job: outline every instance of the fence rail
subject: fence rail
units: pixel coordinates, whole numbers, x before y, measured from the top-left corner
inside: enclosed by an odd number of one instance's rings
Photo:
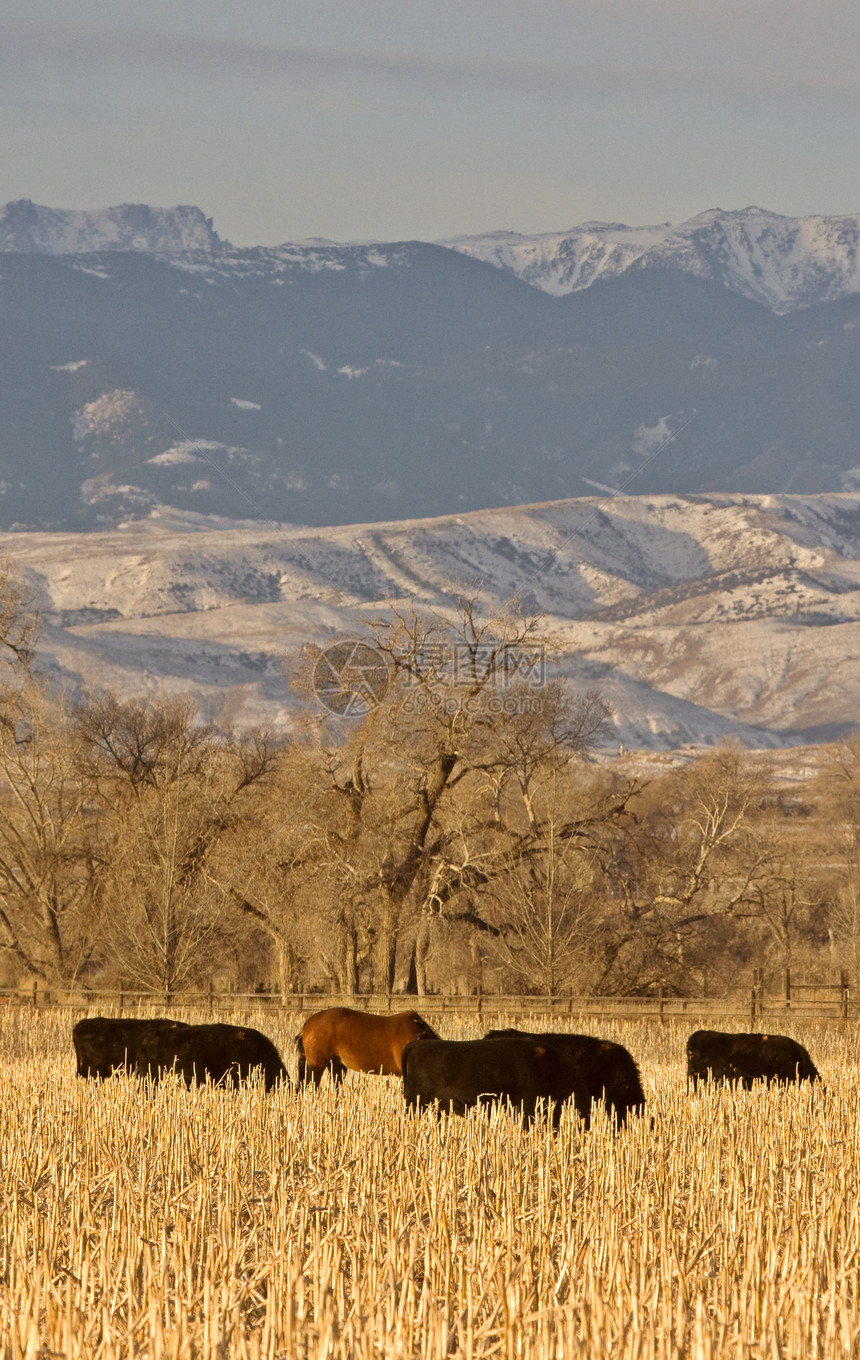
[[[34,984],[26,988],[0,989],[0,1005],[84,1010],[96,1007],[113,1013],[130,1015],[172,1009],[205,1011],[215,1014],[238,1010],[268,1012],[285,1011],[299,1017],[335,1005],[381,1013],[417,1008],[430,1019],[446,1015],[524,1017],[569,1021],[576,1017],[604,1020],[695,1023],[701,1025],[732,1021],[759,1027],[767,1021],[780,1019],[849,1021],[860,1019],[860,1001],[854,1001],[846,973],[838,983],[792,981],[787,973],[781,993],[767,992],[759,979],[748,993],[721,998],[658,996],[549,997],[536,995],[471,994],[467,995],[341,994],[312,992],[218,992],[213,989],[169,995],[120,989],[109,990],[44,988]]]

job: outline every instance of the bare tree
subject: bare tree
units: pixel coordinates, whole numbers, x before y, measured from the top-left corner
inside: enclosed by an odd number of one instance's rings
[[[98,830],[91,798],[79,770],[79,744],[64,695],[47,689],[29,674],[0,697],[0,948],[25,971],[43,980],[68,983],[77,978],[89,963],[100,929],[94,907],[101,870]]]
[[[33,659],[33,650],[38,629],[38,620],[32,593],[16,572],[7,557],[0,557],[0,662],[19,672],[28,669]]]
[[[589,974],[596,951],[598,920],[594,857],[584,854],[576,840],[559,836],[560,822],[557,799],[552,799],[544,808],[529,808],[536,822],[540,818],[541,854],[516,859],[495,892],[500,930],[491,951],[504,963],[507,972],[519,988],[554,997],[582,986]]]
[[[220,842],[241,823],[250,802],[250,791],[270,774],[276,757],[270,741],[259,733],[238,740],[197,724],[192,703],[178,699],[123,701],[113,694],[99,694],[80,707],[78,727],[84,747],[81,764],[110,825],[103,890],[105,928],[109,936],[114,970],[133,984],[169,995],[211,975],[230,948],[229,899],[213,870]]]
[[[840,962],[849,969],[855,978],[860,976],[860,882],[853,877],[837,887],[830,902],[828,916],[831,940],[839,954]]]
[[[332,785],[328,757],[317,747],[298,738],[284,745],[276,773],[257,794],[253,811],[222,840],[211,871],[243,915],[269,938],[275,957],[280,990],[291,992],[313,975],[322,976],[332,988],[351,995],[359,990],[359,974],[373,946],[366,904],[358,885],[363,876],[358,855],[346,855],[342,849],[349,834],[349,805]]]
[[[767,942],[765,965],[771,960],[780,969],[790,969],[796,961],[798,948],[806,950],[817,935],[824,937],[825,907],[827,891],[824,875],[816,861],[815,846],[810,844],[809,827],[794,825],[788,818],[784,818],[781,825],[772,826],[768,833],[769,860],[766,873],[756,885],[755,894],[758,900],[757,918],[764,929]]]
[[[770,775],[761,761],[727,747],[652,784],[632,805],[624,836],[618,841],[614,858],[606,862],[612,887],[602,989],[633,991],[664,989],[684,992],[701,962],[701,948],[716,920],[759,918],[764,884],[769,882],[775,858],[770,828],[776,799]]]
[[[860,740],[855,734],[831,748],[811,791],[828,823],[834,848],[841,847],[846,868],[857,869],[860,858]]]
[[[388,666],[392,684],[384,700],[323,754],[330,789],[341,806],[341,816],[329,824],[325,854],[340,860],[340,876],[372,927],[375,989],[392,990],[399,947],[409,955],[399,963],[408,988],[421,989],[422,925],[434,914],[494,936],[499,929],[480,908],[482,890],[510,872],[511,864],[543,853],[532,806],[541,775],[586,753],[605,727],[608,708],[595,694],[573,699],[557,685],[528,683],[539,641],[537,620],[517,615],[488,622],[480,616],[478,597],[460,598],[450,617],[393,610],[372,627],[373,646]],[[566,842],[586,835],[584,823],[573,814],[558,825],[557,840]],[[623,810],[624,798],[616,798],[616,812]]]

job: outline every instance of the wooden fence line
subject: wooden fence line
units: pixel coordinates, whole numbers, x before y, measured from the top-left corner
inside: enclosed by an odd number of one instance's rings
[[[215,1014],[238,1009],[263,1012],[282,1011],[301,1016],[332,1006],[344,1006],[381,1013],[415,1008],[430,1019],[446,1015],[476,1016],[534,1017],[567,1021],[577,1017],[605,1020],[680,1021],[711,1025],[727,1021],[743,1022],[753,1028],[761,1027],[766,1019],[819,1020],[860,1020],[860,1002],[853,1001],[848,978],[844,971],[838,983],[792,981],[787,971],[781,993],[767,993],[758,971],[749,993],[723,998],[658,996],[640,997],[550,997],[535,995],[476,994],[465,996],[382,994],[348,995],[316,992],[268,993],[217,992],[213,989],[169,995],[125,989],[41,988],[35,983],[28,988],[0,989],[0,1005],[79,1009],[99,1008],[122,1014],[179,1009],[205,1010]]]

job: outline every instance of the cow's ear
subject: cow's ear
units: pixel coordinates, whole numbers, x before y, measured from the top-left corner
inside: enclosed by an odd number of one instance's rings
[[[538,1058],[542,1058],[546,1053],[546,1048],[541,1045],[536,1045],[534,1051],[534,1055]]]

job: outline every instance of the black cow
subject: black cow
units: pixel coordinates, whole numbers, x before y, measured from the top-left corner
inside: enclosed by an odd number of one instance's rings
[[[436,1102],[461,1115],[471,1106],[507,1100],[515,1107],[520,1107],[527,1126],[533,1120],[538,1101],[553,1102],[552,1119],[554,1129],[558,1129],[562,1104],[571,1098],[586,1128],[590,1121],[590,1094],[579,1068],[567,1055],[534,1039],[515,1036],[492,1041],[449,1041],[438,1039],[423,1039],[409,1043],[402,1053],[403,1088],[407,1106],[418,1109]]]
[[[264,1077],[266,1091],[270,1090],[281,1080],[288,1080],[286,1069],[276,1048],[268,1038],[253,1028],[224,1024],[206,1024],[182,1027],[172,1031],[153,1032],[142,1037],[136,1051],[135,1069],[140,1076],[150,1075],[156,1081],[161,1073],[172,1070],[184,1078],[187,1085],[204,1083],[209,1080],[235,1086],[258,1068]]]
[[[623,1127],[630,1111],[638,1115],[644,1114],[645,1099],[637,1066],[630,1052],[620,1044],[592,1036],[546,1032],[533,1034],[515,1029],[490,1030],[485,1037],[494,1041],[506,1036],[520,1036],[551,1045],[574,1061],[584,1078],[591,1098],[595,1101],[603,1101],[610,1117],[614,1118],[617,1127]]]
[[[762,1080],[784,1084],[801,1080],[817,1081],[821,1078],[806,1049],[788,1036],[753,1033],[728,1033],[705,1030],[693,1032],[687,1042],[687,1076],[694,1089],[700,1080],[729,1081],[750,1090],[753,1081]]]
[[[73,1028],[73,1042],[77,1059],[77,1075],[87,1078],[106,1079],[113,1071],[124,1068],[136,1070],[136,1058],[139,1044],[146,1035],[168,1034],[187,1028],[183,1022],[166,1018],[142,1019],[121,1019],[105,1017],[92,1017],[78,1022]]]

